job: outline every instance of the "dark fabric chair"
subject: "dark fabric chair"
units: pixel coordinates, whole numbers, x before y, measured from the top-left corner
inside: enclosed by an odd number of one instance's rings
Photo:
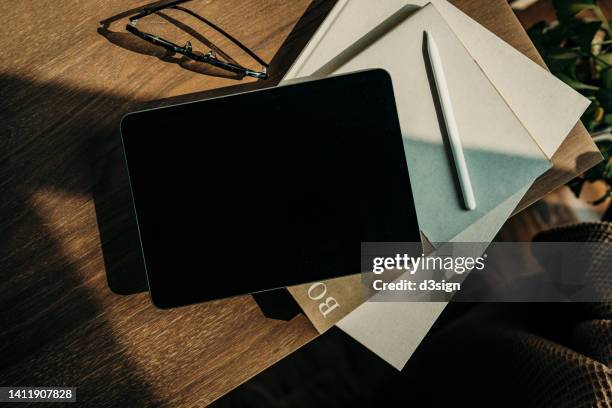
[[[548,407],[612,407],[612,303],[506,303],[473,305],[470,309],[448,323],[431,332],[405,368],[401,380],[395,381],[388,391],[396,387],[412,390],[412,398],[425,406]],[[594,246],[589,274],[609,290],[612,279],[612,223],[598,222],[565,226],[539,233],[533,241],[562,242],[598,242],[611,244]],[[451,304],[447,312],[457,309],[465,309],[467,305]],[[410,397],[405,400],[409,406]]]
[[[612,407],[612,303],[450,303],[404,368],[401,374],[337,329],[333,329],[220,400],[216,406],[229,407],[365,407],[551,407],[555,408]],[[565,226],[537,234],[535,241],[612,243],[612,223],[601,222]],[[589,272],[609,284],[612,267],[608,245],[595,246],[601,250],[593,254]]]

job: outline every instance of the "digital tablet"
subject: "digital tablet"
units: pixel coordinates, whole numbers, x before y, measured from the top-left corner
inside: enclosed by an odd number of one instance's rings
[[[121,120],[121,133],[151,297],[156,306],[166,308],[359,273],[361,242],[420,241],[419,232],[390,76],[384,70],[372,70],[129,114]]]

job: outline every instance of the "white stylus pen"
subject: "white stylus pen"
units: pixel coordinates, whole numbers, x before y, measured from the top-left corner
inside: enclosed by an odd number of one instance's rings
[[[448,134],[450,147],[462,194],[465,206],[469,210],[474,210],[476,207],[476,202],[468,170],[465,160],[464,154],[456,123],[448,88],[437,46],[431,34],[425,31],[425,35],[427,52],[433,73],[434,78],[446,128]]]

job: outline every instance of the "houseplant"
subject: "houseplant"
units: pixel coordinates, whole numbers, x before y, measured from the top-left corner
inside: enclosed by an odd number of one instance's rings
[[[552,73],[590,100],[591,104],[581,118],[604,157],[603,161],[582,175],[569,182],[568,185],[575,195],[579,196],[584,183],[603,182],[605,186],[605,193],[592,202],[600,205],[612,196],[612,30],[610,24],[596,0],[552,0],[558,20],[551,23],[542,21],[529,28],[528,34]],[[612,212],[609,205],[608,215]]]

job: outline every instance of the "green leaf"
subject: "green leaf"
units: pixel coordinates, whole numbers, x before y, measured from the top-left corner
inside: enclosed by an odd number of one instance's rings
[[[587,90],[600,91],[600,88],[595,86],[589,85],[579,81],[572,78],[566,74],[561,72],[556,74],[558,78],[570,86],[574,89],[579,90]],[[599,96],[598,99],[599,101]]]
[[[550,58],[560,60],[569,60],[574,61],[578,59],[581,55],[577,52],[572,50],[566,50],[561,48],[556,50],[550,51],[547,53],[547,57]]]
[[[570,20],[577,14],[581,11],[585,9],[591,9],[596,7],[596,0],[553,0],[554,7],[555,7],[558,20],[563,23]]]
[[[560,48],[565,41],[568,37],[573,28],[576,23],[573,19],[569,21],[561,24],[549,25],[544,31],[544,35],[543,40],[544,46],[548,49]]]
[[[605,163],[604,176],[605,179],[612,181],[612,141],[608,140],[603,140],[605,141],[600,141],[596,143],[602,154],[604,158],[603,162]]]
[[[583,52],[587,53],[591,53],[591,46],[595,35],[600,28],[602,23],[599,21],[584,23],[586,22],[579,22],[575,27],[570,37],[580,48]]]
[[[595,99],[587,108],[581,117],[581,120],[588,130],[590,132],[594,131],[599,124],[599,122],[595,120],[595,115],[596,111],[599,106],[599,102]]]
[[[610,67],[612,67],[612,53],[602,53],[596,56],[598,57],[595,60],[599,69],[604,70]]]
[[[603,87],[605,88],[612,89],[612,67],[608,67],[601,72],[600,75],[602,82]]]
[[[572,66],[576,65],[581,55],[578,51],[571,50],[567,50],[559,47],[555,47],[554,49],[550,49],[542,54],[548,67],[555,75],[560,72],[568,69]]]
[[[606,180],[609,184],[612,180],[612,158],[608,158],[604,173],[604,180]]]
[[[597,99],[606,112],[612,112],[612,88],[600,88],[595,95]]]
[[[598,101],[597,100],[593,100],[587,108],[584,113],[586,115],[593,115],[598,107],[600,106]]]
[[[602,177],[605,182],[612,185],[612,156],[611,158],[609,154],[607,156],[604,152],[604,158],[603,163],[605,163],[604,168],[602,173]]]

